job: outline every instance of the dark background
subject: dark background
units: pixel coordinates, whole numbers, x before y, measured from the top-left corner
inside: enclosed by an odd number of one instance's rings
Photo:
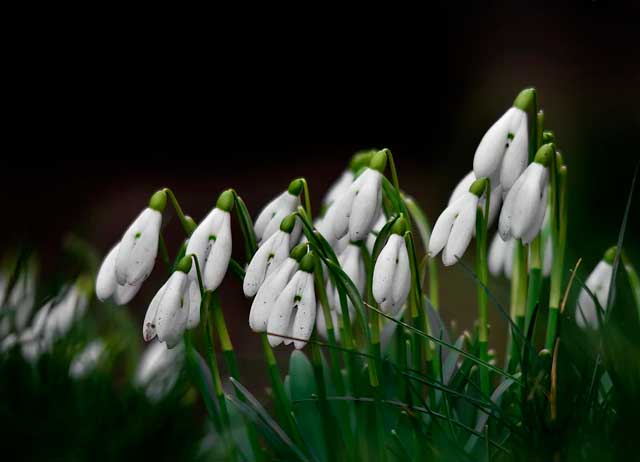
[[[559,8],[543,8],[530,2],[515,7],[510,4],[478,2],[460,12],[426,6],[424,11],[401,20],[390,15],[385,22],[311,23],[302,17],[289,30],[264,25],[259,39],[240,41],[240,31],[221,42],[214,40],[206,55],[186,54],[182,62],[140,64],[145,77],[131,72],[132,85],[114,84],[111,77],[118,72],[106,66],[98,81],[78,84],[83,88],[59,114],[43,103],[42,108],[52,122],[26,134],[43,142],[37,154],[6,152],[0,169],[0,197],[3,198],[4,226],[0,227],[0,250],[4,252],[18,244],[33,246],[39,252],[43,279],[61,270],[64,241],[71,232],[93,245],[103,256],[145,205],[151,192],[164,186],[172,187],[186,211],[199,221],[215,203],[219,191],[233,186],[245,200],[254,218],[262,206],[297,176],[307,177],[315,207],[357,148],[387,147],[393,151],[399,170],[401,186],[418,200],[434,222],[458,180],[471,169],[475,147],[486,130],[511,104],[520,89],[533,84],[545,111],[545,126],[555,131],[569,169],[569,264],[584,256],[584,274],[594,266],[605,249],[615,243],[635,167],[640,159],[640,57],[637,6],[585,2]],[[474,284],[460,268],[442,269],[441,278],[444,317],[470,329],[474,317]],[[240,296],[240,285],[227,279],[222,292],[232,336],[248,358],[255,339],[244,332],[250,304]],[[159,266],[132,304],[131,313],[141,320],[148,302],[163,279]],[[638,206],[632,209],[625,248],[640,265]],[[168,214],[168,239],[175,249],[181,237],[178,222]],[[496,293],[507,305],[508,298],[504,281],[494,281]],[[235,254],[241,259],[241,241],[235,223]],[[348,28],[355,40],[342,40],[341,33]],[[94,97],[84,98],[84,84]]]

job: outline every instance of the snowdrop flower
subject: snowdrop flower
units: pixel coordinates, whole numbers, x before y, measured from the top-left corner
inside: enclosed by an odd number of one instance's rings
[[[295,212],[300,204],[300,200],[299,196],[303,188],[303,183],[301,179],[295,179],[290,184],[288,190],[278,196],[265,206],[256,219],[254,226],[254,230],[258,244],[261,245],[280,229],[280,225],[283,219]],[[301,233],[301,225],[297,222],[293,233],[293,242],[297,242]]]
[[[152,270],[156,259],[162,215],[166,204],[167,197],[165,191],[158,191],[152,195],[148,207],[144,209],[125,232],[117,248],[114,261],[107,258],[101,267],[100,274],[103,278],[100,282],[101,289],[99,298],[104,299],[113,297],[117,290],[112,281],[113,276],[110,272],[110,267],[113,263],[115,270],[115,280],[119,286],[129,285],[138,286],[148,277]],[[135,294],[136,290],[130,289]],[[125,294],[132,297],[131,293]]]
[[[487,184],[485,178],[475,181],[468,190],[445,209],[438,218],[431,234],[428,249],[428,255],[433,258],[444,248],[442,259],[445,266],[450,266],[456,263],[458,258],[462,257],[468,246],[474,233],[476,224],[476,211],[479,201],[479,197],[483,194]]]
[[[299,268],[283,290],[278,296],[268,320],[268,332],[275,335],[268,335],[269,343],[274,347],[284,342],[286,346],[293,342],[296,349],[302,349],[311,335],[316,319],[316,302],[313,273],[316,263],[316,257],[310,252],[301,259]],[[299,340],[284,339],[280,336],[292,337]]]
[[[587,328],[596,329],[599,324],[598,309],[592,297],[587,290],[588,289],[598,302],[603,311],[607,309],[607,305],[613,269],[612,265],[615,258],[616,251],[616,247],[611,247],[605,254],[602,260],[597,264],[595,268],[586,280],[585,285],[582,289],[579,296],[575,315],[578,326],[582,328]]]
[[[186,248],[186,255],[195,255],[200,268],[205,289],[213,291],[217,289],[226,274],[232,251],[231,221],[230,212],[234,203],[234,199],[232,190],[227,190],[219,196],[216,206],[196,228],[190,238]],[[197,273],[194,265],[190,273],[190,278],[196,281]]]
[[[271,235],[258,249],[247,267],[243,284],[243,289],[244,293],[247,297],[251,297],[255,295],[265,279],[268,276],[283,263],[289,254],[291,247],[296,242],[292,238],[292,233],[295,227],[296,221],[296,216],[292,214],[281,220],[280,229]]]
[[[382,311],[393,316],[400,309],[407,299],[411,283],[411,275],[408,254],[405,241],[403,236],[406,230],[406,223],[402,217],[397,219],[392,228],[392,232],[375,263],[373,275],[373,296]]]
[[[506,196],[500,216],[499,223],[499,231],[504,241],[509,238],[522,239],[523,243],[527,244],[537,236],[543,224],[547,206],[547,195],[549,180],[549,165],[551,157],[555,155],[553,144],[545,144],[538,151],[534,160],[515,183]]]
[[[38,310],[35,315],[30,326],[21,334],[17,340],[21,345],[22,354],[28,361],[33,362],[39,355],[43,349],[43,335],[48,315],[53,303],[51,300]]]
[[[330,187],[327,191],[323,200],[323,204],[327,206],[331,205],[337,199],[342,196],[353,182],[355,178],[354,174],[350,169],[346,169],[341,175]]]
[[[361,296],[364,295],[366,284],[366,271],[360,247],[350,242],[338,257],[338,261],[345,274],[351,279]],[[327,283],[327,294],[331,309],[341,313],[341,308],[338,289],[332,286],[330,278]],[[347,300],[351,319],[353,316],[355,309],[350,299]]]
[[[35,271],[30,269],[36,262],[29,262],[27,270],[21,271],[9,295],[5,292],[9,289],[9,278],[0,273],[0,302],[6,298],[7,302],[6,306],[0,307],[0,338],[7,336],[12,329],[19,333],[23,331],[28,321],[34,305],[36,289],[36,278]]]
[[[55,340],[66,335],[72,327],[74,322],[81,318],[84,314],[88,304],[91,283],[84,277],[80,277],[66,292],[58,301],[52,303],[45,322],[43,335],[44,339],[44,343],[47,348],[51,346]]]
[[[191,269],[192,261],[191,256],[185,256],[179,263],[176,269],[165,284],[159,290],[150,303],[145,316],[143,327],[143,339],[148,342],[157,336],[161,342],[166,342],[168,348],[172,348],[179,344],[183,334],[187,327],[191,310],[199,309],[199,304],[191,303],[190,288],[192,282],[187,275]]]
[[[165,343],[155,341],[145,350],[137,367],[133,380],[135,385],[145,390],[147,396],[150,400],[157,401],[164,397],[176,385],[184,359],[184,348],[182,344],[177,345],[177,347],[172,349],[168,349]]]
[[[325,239],[332,248],[336,254],[340,254],[349,243],[349,238],[348,234],[339,239],[336,239],[333,230],[333,226],[331,221],[327,219],[326,213],[323,217],[316,219],[314,223],[314,227]],[[303,240],[306,241],[306,237],[303,236]]]
[[[381,150],[373,156],[370,164],[337,200],[332,205],[327,212],[326,218],[331,223],[335,239],[340,239],[348,233],[350,241],[357,241],[365,239],[378,218],[381,210],[381,195],[382,173],[386,167],[387,157],[386,150]]]
[[[104,302],[110,300],[118,305],[122,305],[126,304],[133,299],[142,285],[142,279],[135,284],[128,284],[120,285],[117,280],[116,275],[115,264],[120,246],[120,242],[112,248],[103,261],[99,270],[96,281],[96,295],[98,299]]]
[[[498,180],[490,179],[491,190],[489,212],[489,218],[487,226],[490,227],[495,220],[502,204],[502,187]],[[468,191],[470,187],[477,178],[476,177],[474,171],[471,171],[458,183],[450,197],[448,204],[449,206],[453,203]],[[479,205],[484,209],[485,197],[482,197],[479,202]]]
[[[93,341],[87,345],[85,349],[74,358],[70,366],[69,373],[70,377],[76,379],[81,379],[89,375],[97,366],[105,350],[105,346],[102,340],[98,339]]]
[[[498,233],[496,233],[489,248],[488,255],[488,267],[491,274],[496,277],[503,275],[507,278],[511,279],[513,269],[513,265],[515,245],[515,240],[511,239],[504,241]]]
[[[258,290],[252,304],[249,317],[249,324],[251,329],[255,332],[266,332],[269,318],[278,297],[283,291],[293,276],[299,270],[299,262],[307,252],[307,244],[300,244],[291,251],[290,256],[276,269],[268,276]]]
[[[528,146],[529,142],[528,125],[528,116],[535,101],[535,89],[524,89],[516,98],[513,105],[485,134],[477,148],[474,157],[473,167],[476,177],[498,178],[504,191],[508,191],[523,171],[528,163]]]

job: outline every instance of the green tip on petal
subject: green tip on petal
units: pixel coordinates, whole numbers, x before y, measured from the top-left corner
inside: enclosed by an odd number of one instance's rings
[[[280,226],[280,230],[289,234],[291,233],[295,225],[296,220],[296,216],[295,214],[291,214],[283,219]]]
[[[353,173],[358,172],[362,168],[368,166],[370,162],[372,157],[378,150],[372,149],[362,150],[355,153],[351,159],[349,166]]]
[[[485,177],[476,180],[472,183],[469,189],[469,193],[470,192],[480,198],[487,188],[489,184],[489,180]]]
[[[306,243],[302,243],[297,245],[291,250],[290,255],[291,258],[294,259],[299,262],[307,253],[308,249],[308,244]]]
[[[611,265],[613,264],[617,251],[617,246],[614,246],[610,248],[604,253],[603,260]]]
[[[377,152],[373,155],[369,164],[369,168],[376,170],[382,174],[386,168],[388,154],[390,151],[386,148]]]
[[[188,274],[191,269],[192,263],[192,259],[191,255],[187,255],[180,260],[177,265],[176,268],[177,271],[180,271],[186,274],[187,272]]]
[[[291,195],[298,196],[302,192],[303,186],[303,180],[300,178],[294,180],[289,184],[288,191]]]
[[[304,271],[308,273],[312,273],[314,271],[316,263],[316,258],[313,252],[308,252],[300,261],[300,270]]]
[[[555,140],[555,135],[553,131],[549,130],[545,130],[543,133],[542,138],[542,140],[544,144],[554,142]]]
[[[406,220],[401,215],[394,223],[391,228],[391,233],[397,234],[401,236],[403,236],[407,230],[407,225]]]
[[[152,195],[149,201],[149,207],[152,209],[157,211],[161,213],[164,211],[166,205],[167,199],[167,193],[163,190],[159,190]]]
[[[228,189],[220,194],[216,203],[216,207],[224,211],[229,212],[232,210],[234,203],[234,195],[232,190]]]
[[[194,219],[190,216],[189,215],[185,215],[185,221],[188,226],[190,235],[196,229],[197,225],[197,224]]]
[[[528,113],[535,103],[536,96],[536,92],[535,88],[528,88],[521,91],[518,95],[514,101],[513,106]]]
[[[552,159],[555,154],[555,147],[554,143],[547,143],[540,147],[535,156],[534,162],[538,163],[546,167],[548,167]]]

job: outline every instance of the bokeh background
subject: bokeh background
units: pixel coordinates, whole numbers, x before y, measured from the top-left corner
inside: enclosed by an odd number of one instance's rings
[[[32,246],[39,254],[42,278],[74,272],[64,250],[71,235],[89,242],[100,256],[105,255],[157,188],[172,187],[186,212],[199,220],[210,210],[222,189],[234,187],[244,199],[253,216],[294,177],[307,177],[316,211],[325,191],[358,148],[387,147],[394,153],[403,189],[415,197],[434,221],[443,209],[456,182],[471,169],[474,150],[485,131],[509,107],[520,88],[535,85],[545,116],[545,127],[554,130],[569,167],[569,265],[583,257],[583,276],[595,265],[605,249],[616,241],[634,170],[640,158],[640,62],[636,15],[595,1],[546,11],[532,8],[488,7],[482,2],[463,13],[435,14],[414,18],[394,36],[401,42],[392,44],[383,27],[364,27],[361,46],[345,46],[340,56],[331,57],[323,36],[313,39],[306,50],[289,58],[271,55],[269,49],[288,50],[290,39],[275,32],[266,43],[254,43],[241,59],[253,72],[217,75],[201,104],[207,107],[197,127],[205,127],[195,141],[188,136],[172,149],[147,143],[144,148],[125,143],[104,153],[99,138],[69,155],[5,156],[0,173],[0,195],[3,199],[3,225],[0,229],[1,253],[18,245]],[[255,371],[255,382],[265,380],[258,340],[247,327],[250,302],[242,297],[240,285],[229,276],[221,289],[223,305],[244,371]],[[470,329],[475,315],[475,286],[462,268],[441,269],[442,311],[446,321],[456,321],[460,329]],[[128,309],[141,324],[147,305],[164,278],[160,264]],[[640,262],[638,205],[632,209],[625,248],[636,262]],[[171,248],[176,249],[181,237],[179,223],[169,212],[165,230]],[[494,348],[502,348],[505,326],[492,311]],[[507,281],[491,280],[497,297],[508,306]],[[242,258],[241,239],[235,222],[235,257]],[[222,69],[233,69],[235,57],[216,64]]]

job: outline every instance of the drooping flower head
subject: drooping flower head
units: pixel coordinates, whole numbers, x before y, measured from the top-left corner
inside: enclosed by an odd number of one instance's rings
[[[467,191],[445,209],[438,218],[431,234],[428,249],[428,254],[432,258],[443,250],[442,260],[445,266],[453,265],[463,256],[475,232],[476,220],[476,211],[480,197],[484,194],[488,183],[487,179],[479,179],[474,182]]]
[[[547,199],[549,180],[549,166],[552,156],[556,156],[553,144],[549,143],[542,146],[538,151],[534,160],[517,180],[506,196],[500,216],[499,225],[499,232],[504,241],[510,238],[521,239],[526,244],[532,241],[538,234],[543,224],[547,207]]]
[[[289,185],[288,190],[284,192],[275,198],[262,209],[255,221],[254,226],[254,230],[258,245],[261,245],[280,229],[281,222],[296,210],[300,204],[300,194],[303,188],[303,183],[301,179],[295,179]],[[293,241],[297,242],[301,233],[301,225],[296,222],[296,228],[292,231],[294,237]]]
[[[348,243],[344,250],[338,256],[338,261],[345,274],[351,279],[361,296],[364,295],[366,284],[366,270],[362,256],[361,249],[358,245],[352,243]],[[334,287],[330,279],[327,282],[327,296],[331,309],[341,313],[340,299],[338,289]],[[355,309],[350,299],[347,302],[351,319],[355,311]]]
[[[502,204],[502,187],[498,180],[491,179],[491,188],[489,213],[489,217],[487,226],[490,227],[493,223],[499,212]],[[477,180],[474,171],[471,171],[457,184],[449,199],[448,206],[453,203],[468,191],[472,184]],[[480,198],[479,205],[480,207],[484,208],[485,198],[484,196]]]
[[[134,384],[144,389],[148,398],[155,401],[159,400],[167,394],[174,386],[177,382],[182,365],[184,361],[184,347],[180,343],[176,348],[168,349],[165,343],[155,341],[147,347],[138,364],[134,377]]]
[[[243,289],[244,293],[247,297],[251,297],[255,295],[265,279],[284,262],[295,242],[291,237],[296,225],[296,217],[294,213],[281,220],[280,229],[270,236],[258,249],[247,267],[243,284]]]
[[[222,281],[227,271],[232,252],[231,219],[230,215],[234,202],[232,190],[226,190],[219,196],[216,206],[196,228],[189,239],[186,249],[186,255],[196,255],[205,288],[211,291],[216,290]],[[191,268],[190,277],[193,281],[197,277],[195,265]]]
[[[351,159],[349,166],[333,184],[328,189],[323,199],[323,205],[328,207],[345,193],[353,182],[355,178],[355,175],[360,169],[369,165],[371,158],[377,151],[369,149],[356,152]]]
[[[515,100],[513,105],[485,134],[477,148],[474,156],[473,169],[477,178],[485,177],[494,179],[498,178],[503,190],[508,191],[526,167],[529,157],[528,114],[535,103],[535,90],[531,88],[522,91]]]
[[[287,345],[293,342],[296,349],[300,349],[304,347],[311,335],[316,319],[316,302],[313,273],[316,265],[316,257],[310,251],[301,259],[299,268],[283,290],[278,296],[269,317],[267,329],[269,333],[275,334],[267,336],[272,347],[279,345],[283,342]],[[297,340],[286,339],[280,336],[292,337]]]
[[[135,284],[128,284],[120,285],[116,279],[115,266],[116,259],[119,252],[120,242],[112,248],[103,261],[99,270],[96,281],[96,295],[98,299],[104,302],[109,300],[118,305],[125,305],[134,298],[142,285],[143,280]]]
[[[396,314],[406,301],[411,286],[411,275],[406,244],[403,236],[406,231],[406,223],[403,217],[399,217],[392,227],[392,232],[375,263],[373,277],[373,295],[381,310],[390,315]]]
[[[599,326],[598,308],[592,296],[593,295],[602,309],[606,310],[610,291],[613,268],[613,264],[616,253],[616,246],[608,249],[603,258],[596,266],[587,279],[580,293],[577,304],[575,315],[576,321],[579,327],[595,329]]]

